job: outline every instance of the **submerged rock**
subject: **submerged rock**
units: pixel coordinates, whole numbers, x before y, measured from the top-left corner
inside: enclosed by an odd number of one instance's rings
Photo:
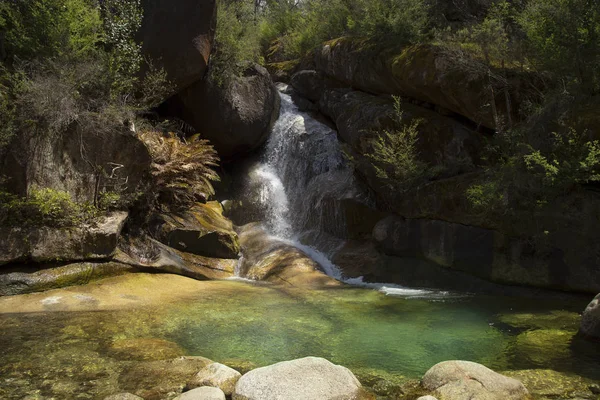
[[[0,266],[7,263],[31,261],[40,263],[47,262],[55,262],[97,260],[108,259],[115,254],[118,238],[128,216],[127,212],[114,212],[89,224],[70,228],[60,228],[42,227],[36,228],[0,227],[0,235],[3,239],[0,243]]]
[[[244,255],[241,266],[241,275],[254,280],[260,280],[297,286],[337,286],[342,284],[322,272],[322,267],[302,251],[290,244],[269,235],[260,224],[252,223],[239,228],[240,240]]]
[[[130,393],[120,393],[118,394],[112,395],[105,398],[104,400],[144,400],[144,399],[138,396],[134,395]]]
[[[445,400],[461,400],[475,398],[482,400],[524,400],[529,398],[529,393],[522,383],[517,380],[497,373],[480,364],[467,361],[447,361],[435,365],[423,377],[422,384],[425,389],[433,391],[435,395]]]
[[[596,339],[600,339],[600,294],[598,294],[589,304],[584,311],[582,317],[581,322],[580,331],[584,336]]]
[[[533,369],[531,370],[507,371],[505,374],[522,382],[533,396],[548,398],[563,398],[582,397],[587,398],[594,393],[589,388],[593,381],[571,374],[545,369]]]
[[[193,388],[204,386],[209,386],[218,388],[223,391],[227,395],[231,395],[235,389],[235,385],[242,375],[237,371],[225,365],[218,363],[212,363],[204,368],[188,383],[188,387]]]
[[[201,357],[181,357],[173,360],[155,361],[137,363],[126,369],[122,373],[119,378],[120,385],[123,389],[142,397],[146,400],[163,400],[169,393],[176,392],[181,392],[187,382],[200,370],[211,363],[211,360]]]
[[[232,222],[223,216],[223,207],[215,201],[204,204],[198,203],[188,210],[180,213],[159,214],[154,217],[152,223],[155,227],[152,232],[158,240],[171,247],[181,251],[202,256],[231,259],[238,259],[240,250],[237,234],[233,229]]]
[[[162,339],[152,338],[135,338],[133,339],[122,339],[114,341],[107,349],[110,356],[116,359],[126,361],[152,361],[170,359],[185,355],[184,350],[176,343]]]
[[[206,386],[204,387],[200,387],[184,393],[181,395],[176,397],[174,400],[226,400],[225,393],[221,389],[214,387],[210,387]]]
[[[541,329],[537,330],[532,330],[521,333],[517,338],[515,345],[515,350],[520,356],[525,358],[539,366],[546,366],[555,362],[559,362],[571,358],[571,341],[575,334],[575,332],[566,331],[557,329]]]
[[[365,398],[360,383],[348,368],[331,363],[323,358],[307,357],[306,358],[278,363],[273,365],[256,369],[246,374],[238,381],[233,396],[233,400],[344,400]]]

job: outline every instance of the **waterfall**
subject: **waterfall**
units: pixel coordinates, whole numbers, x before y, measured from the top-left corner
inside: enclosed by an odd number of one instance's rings
[[[343,279],[339,270],[330,260],[331,256],[343,245],[346,232],[345,216],[339,201],[346,198],[359,199],[366,198],[356,183],[352,167],[345,159],[335,130],[298,109],[288,94],[280,93],[281,99],[280,117],[276,122],[266,146],[261,162],[255,165],[250,172],[249,178],[254,189],[254,198],[258,201],[265,218],[264,224],[270,234],[297,247],[319,263],[327,274],[338,279]]]

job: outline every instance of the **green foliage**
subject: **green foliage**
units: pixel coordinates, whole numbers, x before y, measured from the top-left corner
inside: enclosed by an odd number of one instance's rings
[[[133,93],[136,86],[139,82],[138,76],[143,62],[141,47],[135,40],[135,35],[141,26],[143,13],[140,0],[105,0],[103,6],[105,36],[105,43],[109,47],[108,60],[108,72],[111,78],[111,98],[124,100]]]
[[[316,46],[328,40],[348,35],[372,38],[376,40],[404,44],[420,41],[428,24],[428,4],[422,0],[309,0],[301,3],[283,1],[272,4],[267,9],[261,24],[261,42],[265,50],[273,40],[278,39],[287,58],[301,57]]]
[[[246,1],[236,1],[218,0],[217,25],[214,44],[214,51],[211,57],[210,64],[211,78],[220,85],[234,77],[239,76],[253,63],[260,61],[260,44],[259,31],[252,2]]]
[[[473,185],[468,188],[466,195],[469,202],[476,212],[490,214],[498,211],[505,203],[505,195],[499,186],[499,182],[485,182],[485,183]]]
[[[557,73],[561,77],[575,79],[587,89],[593,92],[600,89],[600,3],[595,0],[539,0],[529,2],[523,13],[519,17],[519,21],[527,36],[528,44],[532,51],[532,60],[541,67]]]
[[[417,146],[419,132],[418,128],[420,121],[414,120],[409,124],[402,125],[403,112],[401,106],[401,101],[399,97],[394,97],[394,107],[396,123],[403,126],[398,130],[384,130],[380,132],[372,143],[373,152],[367,155],[372,161],[378,177],[387,181],[390,187],[397,190],[407,190],[415,187],[416,185],[429,177],[430,168],[424,162],[420,161]]]
[[[516,210],[539,210],[559,197],[575,190],[582,185],[600,182],[600,141],[590,141],[586,133],[581,133],[572,128],[563,128],[560,133],[555,132],[542,150],[522,141],[527,136],[517,133],[508,136],[505,140],[514,140],[511,146],[498,145],[502,156],[488,171],[485,183],[472,186],[467,191],[467,197],[474,209],[486,214],[496,213],[509,214]]]
[[[90,222],[99,215],[97,209],[92,205],[88,203],[77,203],[72,200],[69,193],[46,188],[32,190],[28,198],[21,198],[4,192],[0,192],[0,225],[17,226],[42,226],[65,227],[75,226],[79,224]]]
[[[110,210],[122,209],[122,198],[121,194],[113,191],[107,191],[99,194],[97,207],[101,210],[112,211]]]
[[[85,57],[97,51],[97,45],[101,38],[102,23],[97,6],[90,0],[28,0],[26,1],[7,1],[0,3],[0,31],[4,32],[5,40],[5,50],[9,59],[39,59],[58,56]]]

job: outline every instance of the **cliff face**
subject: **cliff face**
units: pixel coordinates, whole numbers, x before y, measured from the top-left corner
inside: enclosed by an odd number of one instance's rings
[[[376,194],[381,207],[396,216],[378,224],[372,233],[373,245],[385,256],[417,256],[449,269],[458,270],[495,282],[589,292],[600,291],[600,245],[594,240],[596,227],[600,220],[600,194],[587,190],[564,195],[539,211],[511,210],[512,217],[475,212],[466,196],[467,188],[483,181],[484,162],[481,155],[497,123],[519,123],[519,106],[544,86],[525,71],[497,70],[494,74],[505,78],[506,88],[495,91],[487,73],[477,68],[463,65],[470,60],[459,59],[435,46],[415,46],[404,49],[376,48],[359,40],[339,39],[325,44],[300,63],[300,69],[290,80],[297,93],[314,104],[304,107],[316,109],[332,119],[354,162],[356,171]],[[373,152],[373,141],[387,130],[398,129],[399,123],[405,126],[419,120],[417,147],[420,161],[444,170],[435,179],[408,192],[393,191],[378,174],[368,154]],[[394,121],[394,105],[390,95],[402,96],[402,121]],[[381,261],[379,270],[373,273],[380,281],[395,274]],[[350,261],[347,268],[357,275],[363,275],[365,271],[354,271],[356,266]],[[353,259],[339,254],[336,261],[343,267],[344,259]],[[377,265],[377,256],[369,262]]]

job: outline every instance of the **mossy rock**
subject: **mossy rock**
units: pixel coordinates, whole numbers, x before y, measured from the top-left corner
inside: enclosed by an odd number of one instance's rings
[[[147,400],[162,400],[174,393],[176,394],[181,393],[188,381],[203,368],[212,363],[211,360],[201,357],[181,357],[171,360],[153,361],[136,363],[122,372],[119,378],[120,389],[130,392]]]
[[[543,366],[569,358],[571,355],[570,343],[575,333],[557,329],[541,329],[523,332],[517,337],[515,345],[516,347],[516,353],[524,357],[529,361],[538,365]]]
[[[171,359],[181,356],[185,354],[184,350],[177,344],[173,342],[161,339],[153,338],[134,338],[132,339],[122,339],[116,340],[110,344],[107,350],[110,356],[118,360],[126,361],[130,360],[139,361],[151,361]]]
[[[588,398],[595,398],[589,388],[594,382],[580,376],[569,374],[547,369],[532,369],[530,370],[525,370],[502,372],[506,375],[522,382],[535,399],[542,398],[571,398],[575,397]]]
[[[163,243],[178,250],[202,256],[226,259],[235,259],[239,258],[240,247],[237,235],[233,229],[233,223],[224,216],[221,204],[215,201],[204,204],[198,203],[188,210],[184,212],[155,215],[153,219],[154,236]]]
[[[570,331],[576,332],[578,330],[581,317],[578,313],[561,310],[559,311],[552,311],[546,314],[521,313],[509,314],[502,314],[498,316],[498,320],[503,323],[512,327],[522,329],[557,329],[572,332]]]

